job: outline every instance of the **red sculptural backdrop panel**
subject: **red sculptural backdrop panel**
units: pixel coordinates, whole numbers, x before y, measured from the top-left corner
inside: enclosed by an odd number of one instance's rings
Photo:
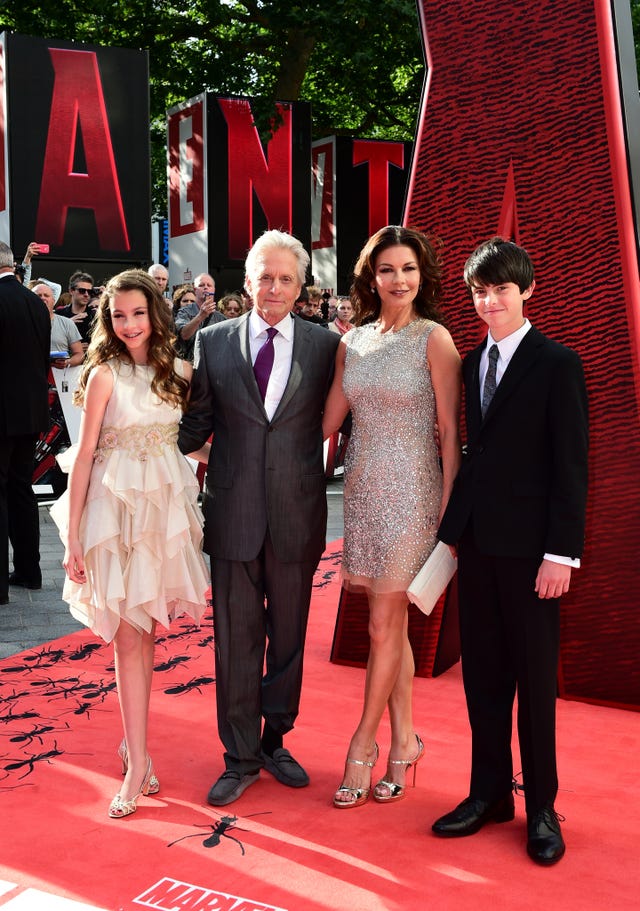
[[[628,161],[635,162],[625,131],[625,108],[619,94],[613,18],[623,4],[599,0],[540,0],[535,4],[522,0],[505,5],[497,0],[452,0],[439,4],[422,2],[420,12],[429,66],[429,79],[422,112],[404,221],[442,238],[446,285],[446,318],[462,355],[482,338],[482,330],[461,280],[464,261],[477,244],[497,233],[518,241],[531,253],[536,269],[537,286],[527,313],[538,329],[579,351],[585,366],[590,400],[591,438],[587,539],[582,568],[573,574],[571,593],[563,599],[560,689],[562,696],[638,708],[640,704],[640,574],[637,567],[640,548],[639,295],[637,249]]]

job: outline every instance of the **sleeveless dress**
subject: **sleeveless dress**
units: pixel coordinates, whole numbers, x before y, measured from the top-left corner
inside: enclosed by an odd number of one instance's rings
[[[160,400],[151,390],[154,367],[128,365],[116,359],[107,362],[113,374],[113,390],[105,410],[80,527],[80,540],[84,551],[86,582],[81,585],[66,578],[63,593],[73,616],[109,643],[115,635],[122,618],[138,630],[150,632],[153,618],[168,628],[170,621],[186,612],[198,623],[205,610],[209,580],[201,549],[203,519],[197,503],[199,485],[189,464],[176,446],[181,409]],[[51,513],[64,541],[68,530],[68,491],[52,506]],[[182,361],[176,359],[176,371],[182,374]]]
[[[378,593],[405,591],[435,545],[442,491],[442,476],[434,431],[436,414],[435,400],[426,354],[428,338],[436,323],[426,319],[417,319],[396,332],[377,333],[372,323],[356,328],[345,335],[346,353],[343,388],[351,407],[353,425],[345,459],[343,581],[347,587]]]

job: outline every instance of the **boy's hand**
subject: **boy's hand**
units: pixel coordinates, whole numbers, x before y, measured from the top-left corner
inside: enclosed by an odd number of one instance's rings
[[[571,567],[545,559],[542,562],[538,571],[535,586],[535,590],[538,594],[539,598],[559,598],[569,590],[571,574]]]

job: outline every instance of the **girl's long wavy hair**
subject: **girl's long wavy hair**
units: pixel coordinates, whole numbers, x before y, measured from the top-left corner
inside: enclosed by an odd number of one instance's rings
[[[386,249],[392,246],[403,245],[412,249],[419,265],[420,275],[420,286],[413,303],[416,313],[421,317],[427,318],[443,324],[444,319],[440,311],[440,302],[442,294],[441,273],[441,264],[431,239],[417,229],[409,227],[391,225],[380,229],[367,241],[359,256],[354,271],[350,295],[354,311],[353,322],[357,325],[373,322],[379,318],[381,305],[379,296],[375,288],[375,273],[378,257]]]
[[[187,406],[187,397],[189,382],[175,371],[174,361],[176,354],[173,345],[175,341],[170,310],[162,296],[154,279],[143,270],[133,269],[122,272],[109,280],[99,301],[90,343],[74,399],[74,404],[83,405],[88,378],[92,369],[114,358],[135,366],[126,346],[115,334],[111,318],[110,305],[117,294],[134,290],[142,292],[146,298],[151,329],[148,354],[148,365],[153,367],[155,371],[151,386],[152,391],[163,401],[185,410]]]

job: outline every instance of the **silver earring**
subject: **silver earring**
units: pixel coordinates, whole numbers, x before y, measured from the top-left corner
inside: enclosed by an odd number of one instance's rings
[[[371,289],[371,293],[375,294],[376,293],[376,289],[375,286],[371,286],[370,291]]]

